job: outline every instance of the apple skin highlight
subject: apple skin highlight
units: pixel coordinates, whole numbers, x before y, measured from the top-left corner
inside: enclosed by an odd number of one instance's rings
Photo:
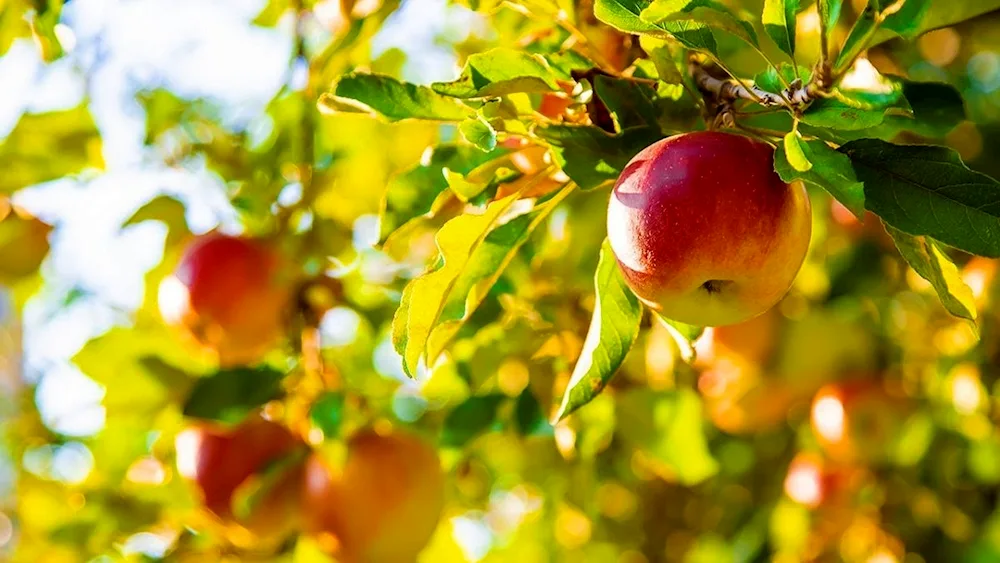
[[[811,210],[807,193],[801,182],[785,184],[773,169],[773,149],[767,144],[739,135],[716,132],[693,132],[666,138],[644,149],[629,162],[615,185],[608,208],[608,238],[627,284],[643,303],[672,320],[703,326],[723,326],[747,321],[774,306],[787,293],[807,254],[811,233]]]

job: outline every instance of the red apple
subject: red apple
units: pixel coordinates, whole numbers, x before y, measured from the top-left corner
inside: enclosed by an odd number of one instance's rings
[[[277,467],[277,479],[257,501],[248,514],[243,514],[234,506],[242,488],[253,485],[253,479],[261,479],[280,462],[288,460],[304,444],[285,427],[254,415],[242,424],[233,428],[205,422],[194,425],[179,433],[175,440],[177,469],[181,477],[190,482],[207,510],[224,522],[239,524],[259,538],[278,538],[287,536],[296,526],[301,477],[301,463],[288,469]]]
[[[802,183],[785,184],[773,170],[773,149],[768,145],[743,136],[717,132],[693,132],[666,138],[644,149],[629,162],[615,185],[608,209],[608,237],[627,284],[644,303],[671,319],[695,325],[716,326],[745,322],[771,308],[785,295],[805,258],[811,234],[811,217],[809,199]]]
[[[185,251],[175,272],[160,284],[159,304],[162,315],[167,322],[181,328],[198,342],[216,351],[223,365],[250,363],[259,359],[283,334],[293,289],[291,271],[276,249],[265,243],[254,239],[216,234],[211,234],[198,238]]]
[[[346,459],[340,467],[333,467],[316,454],[307,461],[305,477],[305,530],[319,537],[321,545],[335,551],[336,557],[343,563],[412,563],[428,542],[437,526],[444,505],[444,478],[435,449],[420,439],[397,431],[383,435],[371,430],[363,430],[348,439]]]

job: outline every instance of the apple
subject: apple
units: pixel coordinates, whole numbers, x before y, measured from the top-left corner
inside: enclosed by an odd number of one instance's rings
[[[346,456],[339,468],[316,453],[306,461],[304,485],[304,516],[306,532],[317,535],[320,545],[333,552],[341,563],[412,563],[428,542],[437,526],[444,505],[444,477],[436,451],[433,447],[417,437],[400,432],[380,433],[366,428],[351,436],[346,443]]]
[[[824,451],[831,459],[846,462],[877,462],[885,460],[889,456],[914,406],[904,398],[891,395],[877,378],[862,378],[825,386],[818,391],[813,400],[810,412],[810,418],[813,432]]]
[[[214,233],[199,238],[186,248],[176,270],[161,283],[158,297],[161,314],[169,324],[179,327],[197,342],[216,351],[222,365],[234,365],[251,363],[259,359],[282,336],[292,302],[293,287],[291,269],[276,249],[260,240]]]
[[[304,449],[304,444],[286,427],[255,415],[236,427],[229,427],[214,423],[199,422],[180,432],[175,439],[176,462],[179,475],[191,485],[207,510],[223,522],[239,524],[258,539],[287,537],[297,526],[297,520],[302,467],[300,460],[297,466],[281,467],[282,462],[295,459],[293,454]],[[252,486],[268,479],[272,481],[264,493],[258,496],[247,514],[236,506],[243,493]],[[276,475],[267,475],[271,471],[278,471]]]
[[[785,295],[805,259],[811,235],[811,216],[809,199],[802,183],[785,184],[773,170],[773,150],[769,145],[738,135],[710,131],[680,134],[654,143],[635,156],[624,169],[614,188],[608,208],[608,238],[626,282],[641,301],[664,316],[685,323],[703,326],[721,326],[744,322],[770,309]]]

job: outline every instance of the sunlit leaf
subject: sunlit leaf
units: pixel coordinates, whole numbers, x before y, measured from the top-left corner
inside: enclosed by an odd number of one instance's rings
[[[954,150],[933,146],[901,146],[874,139],[863,139],[845,144],[839,150],[851,159],[856,175],[865,185],[866,208],[874,212],[895,228],[915,236],[928,236],[951,246],[979,255],[993,257],[1000,257],[1000,183],[986,175],[968,169]]]
[[[0,145],[0,160],[3,164],[3,171],[0,175],[0,194],[9,194],[21,188],[80,172],[88,168],[103,169],[102,143],[98,130],[87,106],[82,105],[71,109],[44,113],[23,115],[8,136]]]
[[[485,152],[493,151],[497,145],[497,137],[496,130],[486,121],[480,116],[474,119],[467,119],[459,124],[459,130],[464,138],[470,143]]]
[[[562,192],[544,202],[537,205],[529,212],[513,218],[492,230],[473,251],[464,269],[455,281],[442,307],[436,325],[430,333],[427,343],[427,358],[436,358],[475,312],[516,254],[534,232],[548,217],[570,192],[573,188],[565,188]]]
[[[752,45],[757,45],[758,39],[756,31],[751,23],[739,17],[726,5],[716,0],[655,0],[640,13],[641,20],[652,24],[690,19],[727,32],[740,38]]]
[[[609,243],[605,241],[602,247],[594,284],[596,293],[595,307],[590,326],[583,348],[563,397],[561,405],[555,419],[561,420],[589,402],[601,392],[620,367],[638,335],[643,309],[637,298],[625,283]]]
[[[765,0],[763,9],[762,20],[766,32],[780,49],[790,56],[794,54],[795,48],[796,18],[800,0]]]
[[[455,99],[437,93],[430,88],[400,81],[387,76],[354,73],[342,76],[336,83],[331,91],[322,95],[319,101],[321,109],[332,112],[359,112],[381,117],[389,121],[396,121],[404,119],[419,119],[443,121],[461,121],[474,116],[473,110]]]
[[[946,309],[953,315],[973,321],[976,319],[976,303],[971,289],[962,279],[958,268],[934,241],[928,238],[909,235],[887,224],[886,228],[906,262],[922,277],[930,283],[937,293]]]
[[[782,145],[788,162],[795,171],[800,172],[808,172],[813,166],[803,147],[804,143],[797,131],[792,131],[785,135]]]
[[[473,147],[462,145],[441,144],[430,150],[421,164],[396,176],[391,180],[383,198],[382,209],[380,216],[380,242],[384,242],[393,231],[414,219],[431,213],[435,201],[449,186],[445,173],[446,169],[456,174],[465,175],[480,165],[509,153],[502,148],[486,153]]]
[[[492,230],[497,220],[519,199],[519,194],[515,194],[490,204],[481,215],[466,214],[452,219],[437,233],[436,240],[442,263],[435,269],[411,281],[407,286],[404,296],[407,300],[405,318],[397,314],[392,324],[405,323],[405,340],[399,337],[398,342],[405,342],[404,359],[404,368],[409,375],[413,376],[417,373],[419,362],[424,356],[432,331],[439,321],[441,313],[453,288],[469,264],[473,253]],[[426,358],[427,363],[432,363],[437,358]],[[394,335],[402,329],[394,327]]]
[[[556,73],[552,70],[544,57],[510,49],[495,49],[470,56],[459,78],[452,82],[440,82],[432,85],[433,90],[440,94],[461,98],[474,98],[500,96],[518,92],[546,92],[559,90]]]
[[[690,49],[703,50],[712,53],[717,52],[717,44],[710,27],[702,22],[690,20],[650,23],[643,21],[639,15],[651,4],[645,0],[597,0],[594,4],[594,13],[599,20],[621,31],[638,34],[647,34],[656,37],[672,37]]]
[[[784,182],[803,180],[826,190],[860,219],[865,215],[864,185],[858,181],[849,158],[833,149],[823,141],[817,140],[804,141],[799,138],[798,143],[800,149],[811,165],[806,172],[799,170],[791,164],[787,155],[785,145],[779,146],[775,154],[775,169]]]

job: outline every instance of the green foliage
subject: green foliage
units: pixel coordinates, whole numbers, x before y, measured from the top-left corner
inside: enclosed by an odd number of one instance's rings
[[[638,334],[643,310],[636,297],[625,284],[609,243],[605,241],[601,249],[600,259],[594,281],[596,294],[594,312],[580,358],[575,368],[555,420],[561,420],[589,402],[604,389],[623,362]]]
[[[251,519],[273,493],[295,504],[298,492],[282,489],[311,452],[338,466],[348,437],[361,428],[412,430],[437,448],[447,483],[445,516],[417,561],[537,561],[873,561],[882,553],[898,561],[993,560],[1000,551],[992,490],[1000,480],[1000,443],[993,428],[998,286],[995,258],[1000,258],[1000,187],[995,179],[995,93],[968,59],[994,49],[992,17],[961,23],[1000,7],[1000,1],[870,0],[862,10],[841,0],[611,0],[469,1],[450,6],[433,48],[456,58],[451,80],[426,79],[420,52],[397,47],[372,54],[398,4],[269,0],[249,25],[291,31],[289,81],[249,118],[207,95],[193,99],[164,86],[135,93],[144,117],[142,167],[196,179],[230,201],[211,217],[237,223],[211,226],[189,193],[158,191],[110,231],[127,238],[156,221],[167,234],[135,308],[96,303],[89,276],[65,280],[64,261],[39,271],[66,237],[21,206],[46,193],[37,185],[69,177],[83,186],[103,172],[105,145],[87,99],[70,109],[23,114],[0,142],[0,277],[29,324],[86,316],[94,306],[116,325],[73,352],[72,365],[100,387],[104,426],[93,435],[72,438],[46,411],[46,379],[66,367],[46,357],[26,364],[41,383],[14,389],[0,407],[18,495],[2,508],[17,528],[2,560],[79,563],[144,558],[135,546],[156,536],[168,561],[254,560],[329,563],[327,539],[286,518],[294,533],[273,545],[208,515],[183,479],[173,437],[201,419],[231,428],[257,413],[293,431],[301,447],[239,483],[232,502],[235,516]],[[635,155],[666,136],[709,128],[756,137],[775,146],[774,169],[782,181],[808,183],[814,222],[808,255],[784,302],[744,326],[707,328],[679,323],[647,310],[627,286],[606,237],[608,191]],[[289,261],[282,273],[293,279],[279,340],[250,365],[222,367],[214,354],[167,327],[158,292],[189,241],[214,226],[273,241]],[[31,40],[44,62],[65,56],[75,72],[88,73],[92,45],[64,45],[61,0],[0,2],[0,57],[17,41]],[[929,30],[953,25],[961,41],[953,62],[926,61],[928,43],[910,43]],[[0,374],[14,345],[4,303],[0,310]],[[814,403],[824,388],[845,390],[838,405]],[[803,460],[816,464],[816,474],[791,475]],[[219,330],[213,319],[198,319],[200,331]],[[851,68],[871,47],[884,43],[877,54]],[[700,259],[724,262],[729,249]],[[403,478],[386,491],[413,486]],[[834,445],[826,431],[847,437]]]
[[[865,205],[892,226],[911,235],[926,235],[952,246],[980,255],[992,257],[1000,257],[1000,225],[997,214],[1000,204],[1000,186],[996,180],[967,168],[955,152],[945,147],[892,145],[883,141],[869,139],[849,142],[839,150],[850,158],[858,179],[865,183]]]

